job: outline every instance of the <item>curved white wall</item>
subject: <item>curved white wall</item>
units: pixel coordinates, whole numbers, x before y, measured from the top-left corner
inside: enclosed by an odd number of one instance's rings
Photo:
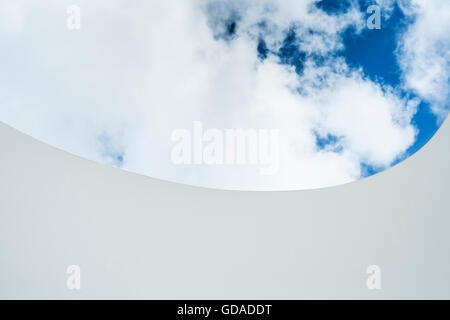
[[[450,126],[448,120],[431,142],[417,154],[391,170],[359,182],[340,187],[315,191],[260,193],[209,190],[159,181],[81,159],[43,144],[4,125],[0,127],[0,298],[269,298],[450,298],[450,204],[448,200],[450,151]],[[374,263],[382,268],[382,291],[369,291],[366,287],[366,267]],[[80,291],[69,291],[66,287],[66,267],[75,264],[82,269],[82,287]]]

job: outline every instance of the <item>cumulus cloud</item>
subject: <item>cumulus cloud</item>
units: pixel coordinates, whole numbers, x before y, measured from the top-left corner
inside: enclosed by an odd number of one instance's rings
[[[352,70],[333,53],[342,48],[342,33],[351,25],[357,32],[365,25],[364,12],[355,4],[344,13],[329,15],[315,6],[315,0],[252,0],[128,1],[122,0],[94,1],[79,1],[82,11],[82,30],[70,33],[65,27],[65,9],[72,2],[66,1],[33,2],[18,0],[13,3],[0,1],[0,12],[13,11],[8,28],[0,32],[0,39],[7,49],[0,52],[2,71],[0,75],[0,120],[55,146],[85,157],[155,177],[204,186],[236,189],[306,189],[337,185],[361,178],[363,164],[382,169],[389,166],[414,143],[416,131],[411,123],[418,101],[399,97],[392,88],[371,81],[365,77],[362,70]],[[282,136],[279,173],[272,176],[261,176],[258,169],[246,166],[176,166],[169,161],[172,147],[171,134],[177,128],[190,128],[197,119],[210,128],[278,128]],[[285,60],[280,52],[290,31],[295,34],[294,49],[302,52],[301,72]],[[404,58],[407,82],[425,97],[438,88],[425,89],[414,82],[415,69],[408,58]],[[263,40],[268,51],[263,59],[257,51]],[[403,46],[407,56],[411,54],[408,37]],[[424,54],[419,50],[414,55]],[[436,95],[433,101],[440,101]]]
[[[408,89],[412,89],[420,96],[431,103],[433,110],[439,117],[441,121],[447,115],[450,95],[449,87],[450,69],[450,21],[449,17],[450,7],[450,2],[445,0],[404,0],[400,2],[402,10],[412,19],[415,19],[415,23],[410,26],[402,40],[399,58],[404,74],[405,85]]]

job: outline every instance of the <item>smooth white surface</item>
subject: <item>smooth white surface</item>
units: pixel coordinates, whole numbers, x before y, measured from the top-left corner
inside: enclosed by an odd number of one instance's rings
[[[298,299],[306,298],[450,298],[450,208],[448,199],[450,151],[450,128],[448,120],[431,142],[417,154],[391,170],[359,182],[340,187],[314,191],[261,193],[218,191],[173,184],[129,173],[81,159],[43,144],[4,125],[0,125],[0,298],[234,298]],[[382,291],[366,290],[366,267],[374,263],[382,268]],[[80,291],[66,290],[66,267],[73,264],[81,265],[82,287]]]

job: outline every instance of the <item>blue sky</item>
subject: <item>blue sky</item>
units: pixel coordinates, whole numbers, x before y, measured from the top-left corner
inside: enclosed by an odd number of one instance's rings
[[[372,30],[365,28],[360,32],[356,32],[355,28],[350,27],[343,33],[343,49],[333,54],[343,57],[351,68],[362,68],[364,75],[372,80],[398,89],[403,97],[417,97],[413,91],[404,90],[401,86],[402,72],[397,59],[397,53],[400,37],[414,21],[414,17],[406,17],[395,1],[388,16],[382,14],[382,28],[378,30]],[[429,141],[439,128],[441,122],[438,118],[430,109],[430,104],[422,100],[412,121],[417,130],[417,135],[414,144],[403,154],[392,163],[394,164],[412,155],[419,150]],[[283,63],[289,64],[295,67],[297,72],[301,73],[307,53],[301,51],[297,44],[301,39],[296,36],[295,31],[289,30],[284,40],[284,44],[277,53],[281,59]],[[316,7],[331,15],[343,14],[349,10],[356,2],[364,13],[369,6],[378,4],[373,0],[361,0],[357,2],[349,0],[322,0],[315,3]],[[324,137],[317,137],[317,144],[321,149],[331,144],[335,144],[339,137],[328,135]],[[384,169],[362,163],[364,176],[373,175]],[[261,39],[258,46],[259,56],[263,59],[267,57],[267,48],[263,39]]]
[[[399,38],[406,30],[409,24],[413,23],[413,19],[405,16],[402,11],[396,3],[394,3],[393,12],[389,17],[382,17],[382,30],[372,30],[364,29],[361,35],[355,35],[350,28],[346,33],[344,39],[345,49],[342,53],[348,63],[355,67],[362,67],[365,75],[369,77],[374,81],[380,81],[395,88],[401,86],[401,72],[396,55]],[[431,138],[439,128],[440,122],[438,118],[431,112],[429,103],[422,101],[419,106],[417,112],[412,120],[418,131],[415,142],[400,159],[407,158],[422,148]],[[374,1],[364,0],[359,0],[362,9],[366,8],[370,5],[375,4]],[[404,90],[401,95],[415,97],[414,92]],[[375,173],[379,170],[375,168],[369,168],[370,173]],[[320,2],[335,3],[335,0],[329,0]],[[344,4],[345,1],[338,1]],[[325,5],[323,10],[327,10]]]
[[[312,189],[339,185],[363,178],[391,167],[420,150],[434,134],[448,114],[450,66],[450,2],[446,0],[174,0],[159,1],[137,0],[79,0],[81,29],[69,30],[67,26],[69,0],[33,2],[18,0],[0,2],[0,40],[5,50],[0,50],[0,121],[61,149],[103,163],[153,177],[201,186],[231,189],[260,190]],[[192,130],[194,121],[201,121],[205,128],[221,130],[240,128],[258,130],[275,129],[281,132],[279,173],[271,176],[261,176],[258,168],[250,166],[194,166],[174,165],[170,157],[174,144],[171,138],[174,131],[180,129]],[[381,30],[369,30],[366,25],[368,6],[375,4],[381,8]]]

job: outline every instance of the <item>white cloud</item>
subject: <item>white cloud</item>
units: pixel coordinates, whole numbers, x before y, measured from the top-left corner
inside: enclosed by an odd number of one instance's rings
[[[91,159],[114,164],[113,156],[124,153],[124,168],[133,171],[160,178],[212,187],[252,189],[302,189],[324,187],[353,181],[361,177],[361,163],[386,168],[414,142],[415,131],[410,121],[415,111],[415,102],[401,100],[389,87],[382,87],[365,78],[360,71],[351,71],[341,59],[328,57],[325,64],[319,67],[310,56],[306,58],[304,74],[299,76],[292,67],[281,64],[278,57],[271,55],[262,62],[257,55],[258,38],[263,37],[271,51],[280,47],[289,27],[293,27],[303,40],[299,45],[308,53],[323,55],[342,46],[340,34],[349,24],[360,28],[365,23],[362,13],[355,8],[344,15],[329,16],[312,6],[313,0],[293,1],[248,0],[234,1],[173,0],[159,1],[79,1],[82,11],[82,30],[70,33],[65,27],[65,9],[71,1],[56,1],[33,3],[17,0],[11,10],[20,14],[13,19],[20,22],[8,32],[0,32],[0,40],[10,50],[0,52],[0,60],[4,66],[0,75],[0,120],[55,146]],[[279,175],[260,177],[258,168],[241,167],[175,166],[170,162],[172,131],[178,128],[191,128],[194,120],[200,120],[210,128],[277,128],[284,137]],[[223,37],[230,14],[239,17],[236,32],[230,40]],[[321,149],[317,146],[317,136],[338,136],[335,148]],[[0,1],[0,13],[6,5]]]
[[[429,101],[432,105],[433,111],[439,116],[441,120],[447,115],[450,95],[449,87],[450,69],[450,20],[449,16],[450,8],[450,2],[446,0],[404,0],[400,2],[403,10],[410,18],[414,17],[417,21],[410,26],[403,38],[402,45],[399,58],[404,71],[405,85],[408,89],[413,89],[421,97]]]
[[[263,37],[270,49],[278,49],[285,37],[286,30],[290,29],[295,30],[302,41],[302,50],[312,53],[321,54],[341,48],[339,33],[343,31],[350,25],[354,25],[358,31],[364,26],[363,14],[358,6],[353,6],[345,13],[338,16],[329,15],[315,6],[316,0],[306,0],[302,1],[282,0],[275,1],[271,0],[201,0],[202,6],[208,17],[208,24],[213,29],[216,36],[220,36],[226,32],[226,24],[231,18],[238,20],[237,36],[247,35],[253,38]]]

